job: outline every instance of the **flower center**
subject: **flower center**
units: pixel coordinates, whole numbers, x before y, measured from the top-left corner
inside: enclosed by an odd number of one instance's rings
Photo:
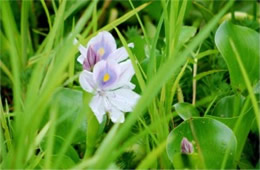
[[[107,72],[103,77],[103,82],[107,82],[110,78],[110,76]]]
[[[103,56],[105,52],[104,48],[99,48],[98,53],[100,56]]]

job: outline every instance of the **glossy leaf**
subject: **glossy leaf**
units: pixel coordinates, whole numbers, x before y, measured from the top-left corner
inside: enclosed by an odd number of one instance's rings
[[[178,115],[184,120],[190,119],[192,117],[199,117],[199,113],[195,107],[191,104],[187,103],[178,103],[174,105],[174,107]]]
[[[229,71],[233,88],[243,90],[246,88],[246,85],[241,72],[234,52],[231,47],[230,40],[232,40],[237,50],[251,82],[251,84],[255,84],[259,79],[260,72],[259,71],[259,57],[260,59],[259,47],[260,43],[259,34],[255,31],[246,27],[235,25],[230,22],[225,22],[220,25],[217,31],[215,37],[215,42],[218,49],[224,58],[228,66]]]
[[[237,116],[239,115],[243,105],[245,98],[243,96],[239,95],[234,95],[230,96],[226,96],[219,100],[216,105],[213,111],[212,115],[222,117],[226,117],[230,118],[231,117]]]
[[[216,116],[206,115],[205,117],[217,120],[228,126],[230,129],[233,129],[235,125],[237,120],[238,120],[238,117],[226,118]]]
[[[247,99],[241,95],[237,94],[238,95],[227,96],[219,100],[214,109],[211,118],[218,120],[230,127],[234,132],[236,136],[237,140],[237,146],[236,161],[239,161],[242,152],[248,135],[255,118],[251,104],[246,104],[246,99],[249,103],[249,97],[247,97]]]
[[[201,165],[205,164],[205,168],[210,168],[217,169],[221,167],[223,162],[223,155],[228,149],[228,157],[225,168],[233,168],[234,158],[236,151],[237,144],[235,135],[233,134],[232,130],[222,123],[216,120],[208,118],[196,118],[185,121],[172,131],[168,137],[167,151],[169,159],[174,163],[175,155],[181,154],[181,140],[185,137],[192,142],[194,147],[195,153],[201,154],[199,156]],[[200,147],[200,153],[199,149]]]

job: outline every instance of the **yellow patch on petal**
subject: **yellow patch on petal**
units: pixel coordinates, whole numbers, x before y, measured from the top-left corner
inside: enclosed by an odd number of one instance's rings
[[[100,56],[103,56],[105,52],[104,48],[99,48],[98,53]]]
[[[110,75],[107,73],[106,73],[103,78],[103,81],[106,82],[110,79]]]

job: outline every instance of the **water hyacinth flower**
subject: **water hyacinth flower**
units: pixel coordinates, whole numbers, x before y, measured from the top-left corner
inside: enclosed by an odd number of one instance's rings
[[[125,48],[123,47],[117,49],[116,41],[115,41],[114,37],[110,33],[106,31],[101,31],[103,32],[100,32],[88,42],[87,46],[85,47],[82,45],[79,46],[79,50],[81,54],[78,58],[77,61],[83,65],[83,69],[85,70],[92,71],[94,66],[98,61],[103,60],[111,59],[117,61],[115,62],[120,62],[128,58],[128,54]],[[129,47],[134,47],[133,43],[129,43]]]
[[[80,74],[79,81],[82,88],[86,91],[94,95],[90,103],[90,107],[95,115],[99,123],[101,123],[105,114],[106,114],[107,112],[113,123],[123,123],[125,119],[124,112],[131,112],[137,101],[140,95],[131,90],[136,87],[130,81],[133,75],[134,75],[134,71],[130,60],[119,63],[113,60],[102,60],[95,64],[92,72],[85,70]]]
[[[190,143],[188,139],[184,137],[181,142],[181,152],[185,154],[193,153],[193,149],[194,150],[193,148],[193,144],[191,142]]]

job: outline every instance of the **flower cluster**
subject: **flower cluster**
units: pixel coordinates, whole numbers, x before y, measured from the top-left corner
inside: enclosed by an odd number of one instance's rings
[[[104,32],[99,32],[97,36],[93,37],[88,43],[86,47],[80,45],[79,50],[81,54],[78,58],[77,61],[83,65],[83,70],[79,77],[79,81],[82,88],[86,91],[94,95],[90,103],[90,107],[95,115],[100,124],[101,123],[105,114],[106,114],[107,112],[113,123],[123,123],[125,119],[123,114],[126,112],[131,112],[137,101],[140,96],[132,90],[136,87],[130,81],[134,74],[134,70],[131,62],[128,58],[128,54],[125,47],[117,48],[115,40],[113,36],[109,32],[103,31]],[[132,42],[127,46],[133,47]]]

